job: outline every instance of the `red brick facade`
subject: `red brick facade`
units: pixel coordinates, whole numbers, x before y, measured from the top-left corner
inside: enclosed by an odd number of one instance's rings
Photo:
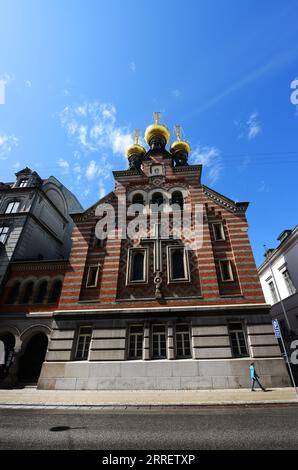
[[[117,196],[124,193],[129,207],[129,193],[139,188],[147,192],[161,188],[165,190],[175,187],[185,188],[187,195],[184,202],[192,205],[201,204],[203,208],[203,244],[201,248],[189,251],[190,282],[180,283],[167,283],[166,246],[171,244],[171,240],[163,243],[162,270],[164,274],[162,305],[171,306],[193,305],[258,304],[265,303],[247,233],[248,226],[245,215],[247,204],[235,203],[201,184],[200,180],[201,166],[186,166],[174,169],[169,158],[155,157],[154,161],[149,159],[144,162],[143,173],[139,174],[130,171],[115,172],[116,187],[114,193],[110,193],[102,202],[112,203],[117,214]],[[83,214],[74,217],[75,225],[72,236],[73,244],[68,268],[65,277],[58,310],[105,309],[137,307],[142,308],[160,306],[162,301],[154,299],[153,244],[148,244],[149,254],[148,281],[146,285],[138,286],[126,285],[127,257],[129,247],[136,246],[132,240],[107,239],[100,248],[94,242],[94,231],[98,219],[95,215],[96,204]],[[219,263],[223,259],[230,259],[233,275],[233,281],[226,282],[222,281]],[[88,266],[100,265],[97,287],[86,287]],[[165,166],[165,176],[158,179],[150,175],[150,165],[160,163]],[[215,241],[212,227],[212,223],[221,223],[224,231],[224,240]]]

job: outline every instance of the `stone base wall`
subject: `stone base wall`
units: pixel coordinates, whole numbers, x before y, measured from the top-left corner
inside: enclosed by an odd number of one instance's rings
[[[185,390],[250,388],[250,375],[249,366],[251,362],[251,357],[241,359],[201,360],[190,360],[130,361],[96,362],[44,362],[38,384],[38,389],[69,390]],[[258,359],[254,361],[262,383],[266,387],[282,387],[291,386],[286,368],[282,358],[273,358],[271,359]]]

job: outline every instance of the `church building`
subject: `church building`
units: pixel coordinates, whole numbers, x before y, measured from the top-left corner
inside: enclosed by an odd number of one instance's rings
[[[201,183],[202,165],[189,165],[190,144],[182,138],[177,125],[177,139],[170,145],[170,131],[160,122],[159,113],[155,113],[154,123],[148,126],[145,133],[146,148],[140,144],[137,131],[135,143],[127,149],[128,169],[114,172],[115,189],[87,210],[71,215],[74,223],[71,254],[68,262],[63,268],[63,281],[60,299],[51,312],[51,331],[46,355],[38,382],[38,388],[45,389],[122,390],[153,389],[216,389],[250,387],[249,365],[253,359],[266,387],[288,386],[289,378],[271,325],[270,308],[264,298],[249,240],[246,216],[247,202],[236,202]]]

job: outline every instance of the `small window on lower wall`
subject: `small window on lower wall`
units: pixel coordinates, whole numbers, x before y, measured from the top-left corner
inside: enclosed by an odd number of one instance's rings
[[[220,263],[220,267],[221,277],[222,281],[226,282],[228,281],[232,281],[234,280],[232,268],[230,260],[221,260]]]
[[[230,323],[229,326],[229,332],[231,345],[233,356],[234,357],[245,357],[249,356],[248,351],[246,339],[246,336],[243,324],[240,322],[236,322],[234,323]]]
[[[188,254],[187,250],[183,247],[177,246],[167,246],[168,260],[168,282],[190,282],[189,269]]]
[[[80,327],[79,333],[77,341],[77,345],[75,357],[76,360],[88,360],[90,346],[92,335],[92,327],[88,326],[84,326]]]
[[[152,358],[155,359],[166,359],[167,355],[166,350],[166,329],[165,325],[153,325],[152,328]]]
[[[191,356],[190,336],[190,332],[189,327],[187,324],[177,324],[176,327],[176,356],[178,359],[181,358],[190,358]]]
[[[86,287],[97,287],[98,277],[99,267],[97,266],[90,266],[88,269],[86,285]]]
[[[223,226],[221,223],[216,223],[214,224],[213,225],[213,233],[215,241],[218,241],[225,240],[225,238]]]
[[[129,339],[128,358],[131,359],[142,359],[143,355],[143,325],[131,325],[129,331]]]

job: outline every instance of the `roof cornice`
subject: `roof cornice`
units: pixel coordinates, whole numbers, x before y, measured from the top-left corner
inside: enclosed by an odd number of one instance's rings
[[[205,194],[211,199],[213,200],[228,210],[238,213],[245,213],[249,204],[249,202],[236,202],[232,200],[210,188],[204,185],[203,184],[203,188],[204,194]]]

